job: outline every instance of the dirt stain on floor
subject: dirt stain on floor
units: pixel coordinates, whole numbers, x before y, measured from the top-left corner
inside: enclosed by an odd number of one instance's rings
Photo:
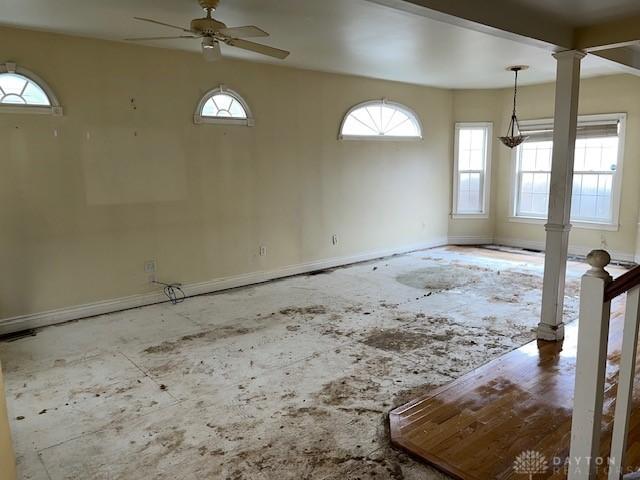
[[[148,347],[143,351],[148,354],[152,354],[169,353],[178,350],[184,346],[184,345],[199,339],[205,339],[210,341],[214,341],[236,336],[252,333],[266,327],[267,326],[258,326],[250,328],[246,327],[225,326],[210,330],[183,336],[176,340],[172,341],[165,341],[160,344]]]
[[[418,269],[397,276],[396,279],[399,283],[415,288],[423,290],[432,290],[436,291],[449,290],[462,287],[481,280],[483,273],[491,272],[491,270],[479,267],[473,268],[469,268],[465,266],[453,265],[443,265]]]
[[[355,399],[360,399],[363,393],[369,390],[379,391],[379,384],[372,382],[360,387],[357,385],[358,381],[352,377],[343,377],[327,383],[323,387],[316,395],[324,404],[336,406],[341,405]]]
[[[431,336],[423,333],[400,330],[401,329],[385,329],[381,330],[374,330],[361,341],[365,345],[387,351],[400,352],[406,352],[418,349],[430,343],[432,339]]]
[[[326,307],[322,305],[311,305],[313,306],[299,307],[290,307],[280,310],[279,313],[283,315],[291,316],[302,315],[322,315],[327,313]]]

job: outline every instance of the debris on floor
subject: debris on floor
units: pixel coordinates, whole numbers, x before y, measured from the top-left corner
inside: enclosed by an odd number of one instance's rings
[[[0,344],[21,479],[209,479],[349,480],[362,479],[444,480],[444,476],[389,447],[386,413],[533,339],[541,297],[542,264],[535,255],[476,248],[448,247],[407,254],[199,297],[178,305],[164,304],[111,314],[40,330],[37,336]],[[567,276],[566,316],[569,322],[577,317],[579,278],[586,269],[584,264],[571,262]]]

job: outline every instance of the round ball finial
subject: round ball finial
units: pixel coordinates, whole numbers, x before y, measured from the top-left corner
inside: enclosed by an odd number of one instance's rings
[[[605,267],[610,264],[611,260],[610,254],[604,250],[593,250],[587,255],[586,259],[589,265],[595,269],[601,270]]]

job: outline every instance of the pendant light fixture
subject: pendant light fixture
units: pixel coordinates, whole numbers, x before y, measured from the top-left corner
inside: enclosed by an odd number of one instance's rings
[[[522,65],[512,66],[507,68],[508,71],[514,72],[515,76],[514,91],[513,106],[513,110],[506,136],[498,137],[505,146],[513,149],[525,141],[528,137],[520,134],[518,120],[516,114],[517,91],[518,71],[527,70],[528,66]]]

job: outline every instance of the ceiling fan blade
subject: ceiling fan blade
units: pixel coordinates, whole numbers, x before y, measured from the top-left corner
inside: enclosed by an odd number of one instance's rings
[[[182,27],[165,23],[161,22],[151,19],[140,17],[132,17],[137,20],[148,22],[168,27],[180,30],[185,32],[194,33],[192,30]]]
[[[196,39],[200,37],[194,36],[184,35],[182,36],[177,36],[155,37],[143,37],[129,38],[123,39],[126,41],[144,41],[155,40],[178,39]]]
[[[263,37],[269,36],[269,34],[263,30],[255,26],[244,26],[240,27],[223,28],[215,32],[225,36],[235,38]]]
[[[218,42],[215,42],[213,46],[209,47],[205,47],[203,44],[202,51],[203,55],[205,59],[205,61],[210,62],[214,62],[220,59],[222,56],[220,45]]]
[[[239,39],[229,39],[226,43],[230,45],[235,47],[280,59],[284,59],[289,56],[290,52],[245,40]]]

